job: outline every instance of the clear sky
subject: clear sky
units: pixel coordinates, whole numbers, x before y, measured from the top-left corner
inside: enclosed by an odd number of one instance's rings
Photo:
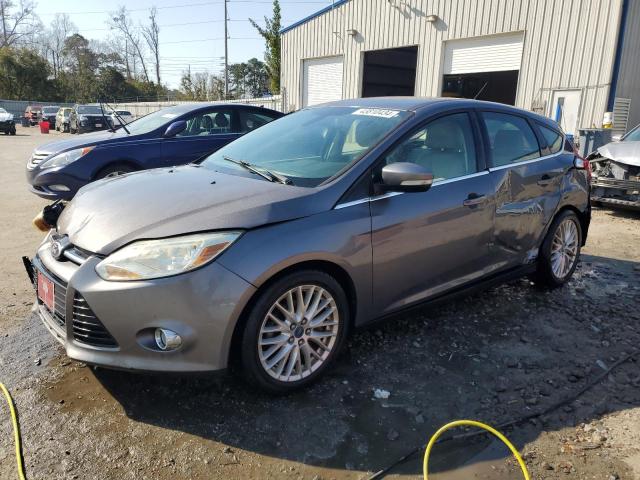
[[[224,0],[146,0],[122,3],[99,0],[58,0],[54,2],[38,0],[36,10],[45,26],[50,23],[56,12],[68,13],[81,34],[90,39],[104,40],[111,33],[107,23],[110,11],[115,11],[123,3],[131,13],[134,23],[147,22],[149,7],[156,6],[158,10],[157,20],[160,26],[161,82],[172,88],[177,88],[182,71],[190,65],[192,72],[207,70],[212,73],[220,72],[223,64],[224,48]],[[229,30],[229,63],[244,61],[253,57],[263,60],[264,42],[248,21],[249,16],[264,25],[263,16],[271,16],[273,0],[228,0]],[[286,26],[332,3],[331,0],[281,0],[282,24]]]

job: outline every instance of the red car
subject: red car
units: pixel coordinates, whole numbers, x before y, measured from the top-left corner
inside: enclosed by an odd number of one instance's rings
[[[24,116],[29,122],[31,126],[37,125],[41,117],[42,113],[42,106],[36,105],[28,105],[25,111]]]

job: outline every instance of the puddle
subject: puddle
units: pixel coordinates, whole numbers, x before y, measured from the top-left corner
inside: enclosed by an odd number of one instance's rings
[[[430,480],[465,480],[476,479],[509,480],[523,479],[523,475],[516,461],[512,456],[506,445],[498,440],[488,439],[480,441],[466,441],[450,442],[433,448],[430,459],[429,476]],[[422,454],[419,461],[422,462]]]

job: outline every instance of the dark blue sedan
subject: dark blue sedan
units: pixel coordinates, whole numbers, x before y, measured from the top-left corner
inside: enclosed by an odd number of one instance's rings
[[[192,162],[203,156],[214,152],[223,146],[245,134],[284,115],[280,112],[253,106],[237,104],[188,104],[167,108],[150,114],[115,130],[92,133],[51,143],[38,147],[33,153],[27,164],[27,177],[32,192],[44,198],[70,200],[81,187],[95,180],[140,170],[185,164]]]

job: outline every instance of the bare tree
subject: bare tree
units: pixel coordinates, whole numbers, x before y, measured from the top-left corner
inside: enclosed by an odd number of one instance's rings
[[[57,78],[62,68],[64,62],[63,57],[63,53],[66,39],[73,34],[77,33],[77,29],[71,20],[68,14],[64,13],[57,13],[51,23],[50,27],[44,36],[43,41],[47,51],[46,57],[51,56],[51,62],[54,78]]]
[[[136,60],[139,59],[142,68],[145,81],[149,82],[149,77],[143,53],[139,36],[136,28],[128,17],[128,13],[125,6],[121,6],[119,10],[111,15],[111,19],[109,23],[112,29],[119,31],[125,38],[127,54],[128,54],[130,48],[133,53],[134,77],[135,75],[135,70]]]
[[[0,0],[0,47],[9,47],[25,41],[34,38],[41,29],[42,26],[34,10],[35,6],[34,2],[21,0],[17,3],[12,0]]]
[[[150,9],[149,15],[150,25],[141,25],[141,30],[149,48],[154,56],[157,84],[159,86],[161,82],[160,71],[159,42],[159,32],[160,30],[156,20],[157,14],[157,10],[155,6]]]

